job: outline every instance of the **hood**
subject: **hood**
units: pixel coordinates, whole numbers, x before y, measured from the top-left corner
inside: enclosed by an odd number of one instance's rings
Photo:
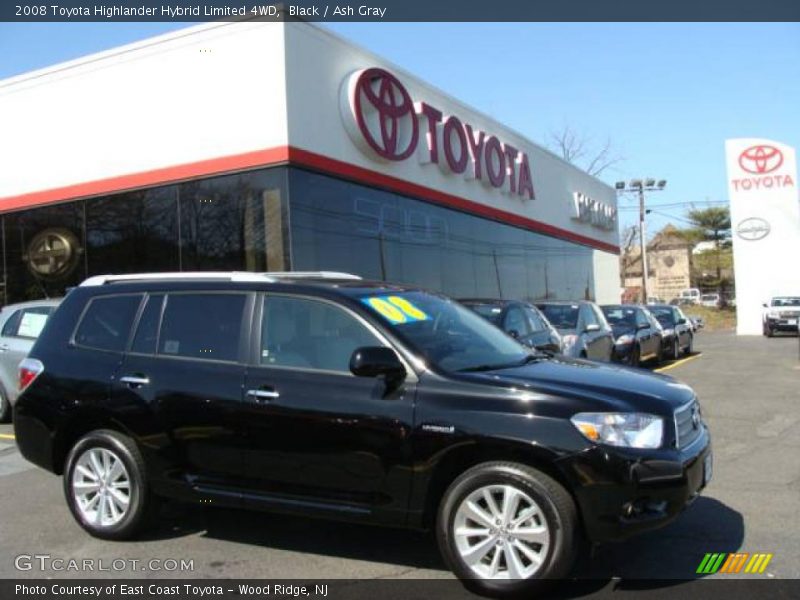
[[[580,411],[614,411],[645,412],[670,417],[676,409],[696,397],[691,388],[669,376],[654,373],[640,369],[611,364],[575,359],[560,356],[549,360],[543,360],[518,367],[484,372],[464,374],[471,380],[503,387],[515,386],[523,392],[538,393],[555,396],[549,399],[558,404],[558,397],[579,400],[581,405]]]

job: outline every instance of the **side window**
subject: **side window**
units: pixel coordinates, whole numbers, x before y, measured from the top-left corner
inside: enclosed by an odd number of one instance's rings
[[[156,346],[164,296],[163,294],[159,294],[150,296],[140,318],[131,348],[131,352],[149,354],[154,354],[156,350]]]
[[[515,331],[522,336],[529,335],[531,331],[522,309],[518,307],[510,307],[506,315],[504,327],[505,331]]]
[[[16,336],[22,314],[22,310],[17,310],[6,322],[4,325],[1,333],[3,337],[11,337]]]
[[[584,330],[588,325],[594,324],[599,326],[595,313],[590,305],[583,305],[582,310],[582,315],[584,321],[583,326]]]
[[[243,294],[216,293],[188,293],[186,294],[171,294],[167,296],[158,343],[158,354],[199,359],[234,361],[238,360],[243,312],[247,296]]]
[[[132,323],[141,300],[142,295],[132,295],[97,297],[91,300],[75,333],[74,340],[77,345],[98,349],[120,352],[124,350],[128,339]]]
[[[611,329],[601,309],[597,306],[593,305],[592,309],[596,319],[602,330],[606,330]]]
[[[525,308],[524,311],[527,317],[533,332],[545,331],[547,328],[539,313],[535,310],[530,308]]]
[[[46,323],[49,316],[55,308],[51,306],[37,306],[21,309],[16,311],[3,327],[2,336],[7,337],[19,337],[31,339],[37,339]]]
[[[380,341],[359,321],[343,309],[327,303],[310,299],[273,296],[268,296],[265,300],[262,323],[260,361],[261,365],[307,368],[349,373],[349,362],[352,354],[358,347],[382,345]]]
[[[651,326],[651,325],[645,313],[641,310],[636,310],[636,322],[637,326]]]

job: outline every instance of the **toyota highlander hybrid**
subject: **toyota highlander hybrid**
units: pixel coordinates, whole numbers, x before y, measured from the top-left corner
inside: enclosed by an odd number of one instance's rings
[[[242,508],[263,509],[412,528],[434,528],[445,562],[472,590],[495,594],[527,593],[568,574],[581,537],[593,543],[622,538],[669,523],[695,498],[712,476],[710,437],[693,390],[672,378],[618,366],[537,353],[454,300],[421,290],[334,273],[186,273],[93,277],[68,294],[19,368],[22,392],[15,406],[16,441],[27,460],[62,476],[67,505],[78,523],[94,537],[128,539],[148,524],[161,498]]]

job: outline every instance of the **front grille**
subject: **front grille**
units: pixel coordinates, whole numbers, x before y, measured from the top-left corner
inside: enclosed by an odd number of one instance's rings
[[[783,318],[793,318],[800,317],[800,311],[786,311],[781,313],[780,312],[780,317]]]
[[[702,429],[702,423],[700,419],[699,406],[696,399],[676,410],[674,417],[676,429],[676,447],[683,448],[689,445],[693,442],[701,435]]]

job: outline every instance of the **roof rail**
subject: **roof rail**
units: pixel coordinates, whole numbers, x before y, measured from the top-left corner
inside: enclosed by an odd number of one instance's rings
[[[311,279],[323,279],[346,280],[361,280],[361,277],[350,273],[330,271],[289,271],[285,272],[267,272],[263,275],[272,278],[302,279],[306,278]]]
[[[95,276],[88,278],[81,283],[79,287],[86,287],[99,286],[116,282],[126,282],[156,280],[222,280],[236,282],[275,282],[281,279],[319,279],[358,280],[362,278],[351,274],[327,271],[311,272],[268,272],[264,273],[235,271],[229,272],[167,272],[112,275],[112,274]]]

